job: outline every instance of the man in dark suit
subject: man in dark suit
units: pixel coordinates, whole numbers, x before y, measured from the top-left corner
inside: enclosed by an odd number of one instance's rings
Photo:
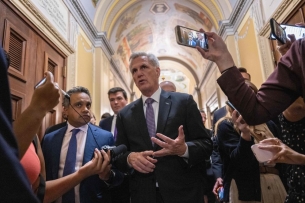
[[[72,163],[73,172],[78,170],[83,165],[91,160],[94,152],[95,148],[100,149],[105,145],[113,145],[114,142],[112,134],[97,127],[91,124],[88,124],[91,118],[90,110],[91,106],[91,99],[89,91],[83,87],[74,87],[66,93],[70,96],[70,98],[64,97],[64,110],[67,116],[67,125],[46,135],[45,135],[42,148],[46,164],[46,180],[52,180],[68,175],[65,171],[68,166],[68,162]],[[102,202],[111,202],[107,194],[108,186],[113,185],[117,185],[121,183],[123,176],[119,171],[114,169],[110,170],[110,164],[107,170],[100,174],[91,176],[83,180],[80,185],[77,186],[70,191],[64,194],[57,202],[79,202],[83,203]],[[70,145],[72,149],[72,145],[75,145],[74,153],[70,154]],[[70,160],[73,156],[75,161]],[[66,200],[68,195],[70,200]],[[75,139],[74,144],[71,142]]]
[[[141,52],[131,54],[130,61],[130,70],[136,85],[142,93],[142,97],[127,106],[118,113],[117,124],[118,133],[116,145],[125,144],[128,150],[116,163],[121,170],[132,172],[130,181],[131,203],[153,203],[160,202],[168,203],[203,202],[204,190],[204,183],[205,159],[208,159],[212,150],[212,142],[203,125],[199,111],[196,104],[191,95],[180,93],[163,91],[159,86],[158,79],[160,75],[160,69],[158,59],[152,54]]]
[[[108,98],[112,109],[114,113],[114,115],[106,118],[100,121],[99,125],[101,128],[110,132],[115,136],[117,136],[113,134],[115,133],[116,119],[116,117],[119,111],[125,107],[128,102],[127,94],[125,90],[120,87],[113,87],[115,88],[111,88],[108,92]]]
[[[111,88],[108,92],[108,96],[110,103],[112,109],[114,113],[114,115],[104,119],[100,122],[99,126],[103,129],[112,133],[114,137],[115,141],[116,139],[117,134],[116,123],[117,115],[120,110],[125,107],[128,101],[127,98],[127,94],[125,90],[120,87],[113,87],[115,88]],[[129,184],[129,176],[125,173],[123,183],[118,186],[111,188],[109,191],[112,201],[112,203],[129,203],[130,201]]]

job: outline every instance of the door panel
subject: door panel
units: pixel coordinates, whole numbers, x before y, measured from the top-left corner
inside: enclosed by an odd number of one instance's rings
[[[64,82],[65,79],[62,73],[65,65],[65,57],[63,56],[51,46],[46,42],[43,39],[39,38],[38,41],[37,51],[43,56],[38,58],[36,66],[39,67],[43,67],[41,68],[36,70],[36,79],[38,83],[42,78],[44,74],[44,72],[49,71],[54,74],[54,81],[58,83],[59,87],[63,88],[65,81]],[[51,126],[63,121],[62,116],[62,97],[60,101],[60,102],[52,111],[48,112],[42,123],[41,127],[39,131],[39,135],[43,135],[47,127]]]
[[[34,87],[44,76],[44,72],[48,70],[54,74],[54,80],[58,83],[60,87],[64,89],[66,81],[62,73],[65,66],[67,56],[63,55],[33,24],[8,1],[0,0],[0,43],[10,56],[11,63],[8,71],[10,86],[12,97],[12,108],[14,121],[30,103],[34,91]],[[41,139],[46,128],[52,125],[62,122],[61,113],[62,115],[62,108],[60,104],[56,107],[45,116],[38,134]]]

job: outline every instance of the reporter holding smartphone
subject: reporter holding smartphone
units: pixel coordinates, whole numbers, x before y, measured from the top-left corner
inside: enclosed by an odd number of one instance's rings
[[[273,166],[265,166],[257,161],[251,149],[252,145],[267,137],[273,137],[279,135],[275,124],[271,121],[257,126],[249,126],[233,108],[227,105],[227,115],[216,123],[215,131],[219,152],[223,162],[223,175],[222,173],[224,192],[224,197],[221,201],[235,203],[252,201],[264,203],[283,203],[286,196],[286,191],[278,175],[278,171]],[[244,81],[253,91],[257,91],[257,88],[249,81]]]
[[[282,133],[281,140],[275,139],[267,139],[262,142],[266,144],[270,144],[265,149],[276,151],[277,153],[273,159],[273,162],[283,162],[289,164],[282,164],[283,170],[282,175],[287,181],[287,185],[288,195],[285,202],[293,203],[303,199],[303,195],[305,188],[305,183],[301,177],[303,177],[305,172],[305,168],[303,159],[301,158],[305,152],[304,144],[300,144],[305,142],[304,132],[305,120],[305,103],[302,97],[300,97],[284,111],[278,117],[281,128]],[[283,55],[288,51],[291,45],[295,40],[294,34],[288,37],[291,38],[284,45],[278,42],[279,52]]]
[[[198,47],[197,48],[203,57],[216,63],[219,69],[222,74],[217,82],[233,104],[241,113],[246,121],[250,124],[258,124],[274,118],[283,111],[299,97],[305,98],[305,39],[303,38],[295,41],[285,55],[282,56],[275,70],[263,84],[257,94],[253,93],[244,83],[234,64],[233,58],[229,52],[225,43],[216,33],[206,32],[206,34],[209,38],[209,53]],[[282,143],[277,139],[272,139],[272,144],[266,147],[261,147],[267,150],[272,150],[276,147],[279,152],[271,161],[284,163],[305,165],[305,155],[297,152],[293,150],[286,145]],[[288,196],[286,202],[296,202]],[[303,198],[303,191],[299,197]],[[299,144],[304,146],[304,142]],[[226,82],[230,80],[230,84]]]

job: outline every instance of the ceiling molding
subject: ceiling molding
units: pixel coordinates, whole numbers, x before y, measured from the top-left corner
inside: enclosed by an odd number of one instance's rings
[[[221,21],[220,30],[219,28],[218,35],[220,36],[224,39],[226,39],[228,35],[234,35],[243,19],[246,14],[251,6],[254,0],[239,0],[235,6],[229,18],[229,19]]]
[[[96,28],[88,15],[83,7],[79,2],[80,1],[70,0],[63,0],[66,5],[87,36],[94,47],[96,48],[101,47],[109,60],[110,60],[112,55],[114,54],[114,51],[111,45],[106,36],[106,32],[99,32]]]
[[[189,64],[182,60],[174,57],[168,56],[160,56],[158,57],[159,61],[163,60],[167,60],[176,62],[180,64],[189,70],[195,81],[197,86],[198,86],[199,82],[199,79],[195,71],[194,70]]]

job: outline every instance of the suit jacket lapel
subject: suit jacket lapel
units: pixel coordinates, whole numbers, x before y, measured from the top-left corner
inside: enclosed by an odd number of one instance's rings
[[[147,146],[147,148],[152,150],[153,149],[152,144],[152,142],[148,133],[148,130],[145,117],[144,114],[143,105],[143,101],[141,97],[134,105],[131,109],[132,114],[132,118],[136,119],[135,120],[135,125],[134,127],[139,129],[140,130],[140,134],[143,140],[143,141]]]
[[[53,164],[52,169],[52,173],[53,179],[57,179],[58,177],[59,166],[61,150],[63,139],[67,129],[67,126],[64,127],[58,130],[58,133],[54,133],[54,139],[52,145],[53,156],[52,157],[53,160],[52,161]]]
[[[108,120],[107,127],[109,130],[107,131],[111,132],[112,124],[112,123],[114,116],[111,116],[111,119]]]
[[[158,116],[157,133],[162,133],[164,132],[164,128],[166,125],[167,120],[171,107],[172,102],[170,97],[169,93],[162,90],[160,97],[159,110]]]
[[[160,97],[159,110],[158,116],[157,133],[164,133],[164,129],[166,125],[167,120],[171,107],[172,102],[171,101],[170,95],[166,92],[162,90]],[[161,147],[156,144],[155,143],[154,148],[155,151],[161,148]],[[156,138],[158,138],[157,136]]]
[[[87,132],[87,136],[85,146],[83,160],[83,165],[92,159],[93,153],[95,148],[101,149],[99,148],[103,146],[97,146],[98,144],[96,143],[97,138],[96,135],[98,133],[94,133],[96,130],[96,129],[93,125],[89,124]],[[91,129],[91,130],[89,129],[90,127]],[[92,134],[93,131],[94,134]],[[92,129],[92,132],[91,131]]]

